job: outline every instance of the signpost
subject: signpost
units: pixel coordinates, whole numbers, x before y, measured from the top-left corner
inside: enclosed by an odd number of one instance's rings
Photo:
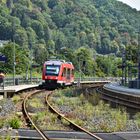
[[[3,84],[2,87],[3,85],[3,90],[4,88],[4,78],[6,76],[2,73],[0,73],[0,85]],[[7,57],[5,55],[1,54],[0,55],[0,62],[6,63],[7,59]]]
[[[4,64],[7,60],[6,56],[1,54],[0,55],[0,62],[4,62]]]

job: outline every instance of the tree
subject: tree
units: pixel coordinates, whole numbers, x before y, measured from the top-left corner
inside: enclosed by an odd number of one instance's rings
[[[34,61],[38,64],[42,64],[48,59],[49,55],[45,45],[43,44],[36,44],[34,51]]]
[[[82,47],[79,48],[79,49],[75,51],[76,58],[77,62],[76,66],[75,64],[77,70],[79,70],[79,68],[80,68],[83,74],[88,75],[93,75],[93,69],[95,65],[94,60],[93,62],[93,58],[91,52],[88,48]]]
[[[66,15],[63,5],[56,5],[53,9],[53,11],[51,17],[52,15],[52,20],[54,21],[57,27],[62,28],[66,25],[67,21]]]
[[[12,9],[13,7],[13,0],[6,0],[6,4],[9,9]]]
[[[79,36],[80,40],[80,45],[83,46],[87,43],[87,36],[85,32],[80,32]]]
[[[16,30],[14,36],[14,38],[15,42],[21,46],[25,47],[26,46],[27,46],[28,37],[25,29],[24,28],[20,28]]]
[[[14,3],[14,8],[12,10],[11,15],[14,16],[18,17],[21,21],[23,20],[24,16],[25,13],[29,12],[29,9],[24,5],[22,5],[18,3],[16,3],[15,5]]]
[[[28,38],[28,44],[31,43],[33,47],[33,43],[34,45],[37,41],[37,36],[34,30],[30,27],[29,26],[26,30]]]
[[[52,36],[51,35],[51,31],[48,26],[49,25],[44,25],[44,38],[46,42],[49,40],[51,40]]]
[[[40,24],[42,23],[36,20],[33,20],[31,24],[32,29],[35,31],[38,37],[39,38],[43,38],[44,36],[44,29],[42,24]]]
[[[59,52],[61,48],[66,46],[67,42],[67,40],[64,34],[62,33],[64,32],[58,31],[53,31],[52,34],[52,38],[55,43],[55,47],[56,53],[60,53]]]
[[[5,64],[1,65],[0,66],[0,70],[1,68],[7,73],[12,73],[13,71],[13,63],[14,65],[13,58],[13,54],[15,53],[16,69],[16,73],[19,74],[23,73],[24,71],[25,73],[26,66],[28,63],[26,62],[29,62],[28,53],[27,51],[18,45],[13,43],[10,43],[6,45],[0,50],[2,54],[4,54],[7,58],[7,62]],[[14,51],[14,44],[15,46],[15,52]]]
[[[90,33],[90,35],[89,33],[87,39],[88,37],[88,44],[90,48],[96,49],[96,47],[97,43],[96,38],[94,33]]]
[[[48,40],[47,45],[48,48],[47,49],[49,54],[49,58],[50,57],[55,55],[55,42],[52,40]]]
[[[55,5],[56,6],[58,4],[58,0],[49,0],[48,3],[49,8],[53,9]]]

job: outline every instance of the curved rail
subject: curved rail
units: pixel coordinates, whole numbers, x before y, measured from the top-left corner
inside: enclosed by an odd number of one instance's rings
[[[111,94],[107,93],[107,91],[106,92],[101,90],[100,88],[99,88],[95,90],[103,96],[101,98],[105,100],[110,101],[117,104],[123,105],[127,107],[136,109],[140,110],[140,102],[133,101],[132,98],[124,98],[122,93],[122,97],[121,98],[121,94],[117,93],[119,94],[112,92],[114,91],[108,91],[108,92],[113,93],[115,94]],[[127,96],[126,94],[125,96]]]
[[[29,98],[30,97],[35,94],[42,92],[42,90],[40,90],[29,94],[24,98],[23,103],[23,112],[26,117],[27,117],[26,120],[26,121],[31,123],[40,135],[44,140],[50,140],[44,133],[44,132],[39,129],[34,123],[28,113],[27,108],[26,110],[26,105],[27,101]]]
[[[67,121],[73,126],[77,129],[82,131],[86,133],[92,137],[98,140],[103,140],[103,139],[92,133],[81,127],[70,120],[63,115],[65,114],[61,114],[56,110],[55,109],[53,106],[52,107],[48,100],[49,96],[53,93],[51,92],[47,95],[46,96],[46,102],[50,109],[54,111],[52,112],[54,112],[61,118],[65,119]]]

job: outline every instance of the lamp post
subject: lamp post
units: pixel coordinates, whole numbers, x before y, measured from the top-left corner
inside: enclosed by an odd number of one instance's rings
[[[15,54],[15,30],[14,32],[15,28],[15,23],[14,22],[12,23],[13,25],[12,33],[13,37],[12,39],[14,40],[12,40],[14,44],[12,45],[14,45],[13,48],[13,85],[15,85],[15,77],[16,69],[15,65],[16,67]]]

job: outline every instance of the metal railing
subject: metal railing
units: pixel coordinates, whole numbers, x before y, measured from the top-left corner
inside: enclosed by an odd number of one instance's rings
[[[31,80],[29,79],[24,78],[20,77],[16,77],[14,82],[12,77],[5,77],[3,80],[4,83],[1,85],[4,85],[4,87],[9,86],[13,86],[15,82],[15,86],[16,85],[20,85],[29,84],[41,84],[43,82],[41,78],[34,77],[33,76]],[[100,77],[90,77],[82,78],[76,77],[75,80],[75,82],[79,82],[79,78],[81,83],[81,81],[103,81],[118,82],[120,79],[121,78],[109,77],[104,78]]]
[[[119,77],[93,77],[79,78],[78,77],[74,79],[76,80],[74,81],[79,81],[80,78],[80,81],[106,81],[115,82],[119,82],[121,78]]]
[[[43,81],[42,80],[41,78],[32,77],[32,80],[23,78],[21,77],[17,78],[15,78],[15,82],[13,80],[13,78],[4,78],[3,82],[4,80],[4,84],[5,88],[7,86],[13,86],[14,84],[15,83],[15,85],[19,85],[30,84],[39,84]]]

